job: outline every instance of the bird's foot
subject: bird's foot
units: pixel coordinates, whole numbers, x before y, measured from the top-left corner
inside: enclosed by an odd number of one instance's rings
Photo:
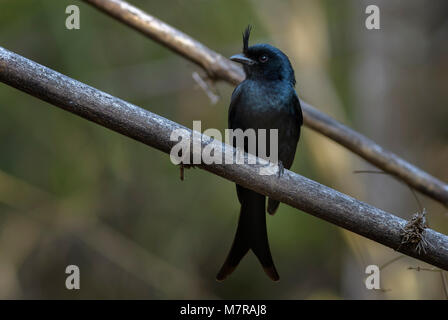
[[[184,181],[184,169],[187,168],[185,169],[195,168],[195,165],[189,164],[180,163],[179,165],[180,167],[180,180],[183,181]]]
[[[283,162],[279,161],[277,165],[278,165],[278,178],[281,178],[285,172],[285,167],[283,166]]]
[[[279,161],[278,164],[278,178],[282,177],[284,173],[284,167],[282,161]]]

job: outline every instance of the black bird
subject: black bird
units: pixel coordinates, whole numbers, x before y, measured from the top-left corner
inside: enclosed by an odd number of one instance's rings
[[[303,122],[302,112],[299,100],[294,88],[296,82],[293,69],[287,56],[280,50],[268,44],[258,44],[248,47],[251,26],[248,26],[243,34],[243,53],[231,57],[230,59],[242,64],[247,78],[237,86],[233,92],[229,109],[228,124],[230,129],[240,129],[245,130],[251,128],[256,130],[261,129],[278,129],[278,156],[280,168],[291,168],[300,134],[300,128]],[[246,253],[251,249],[257,257],[267,275],[274,281],[279,281],[279,276],[273,262],[268,241],[266,225],[266,197],[236,184],[237,193],[241,208],[238,225],[233,244],[226,260],[217,276],[217,280],[221,281],[233,272]],[[279,205],[278,201],[269,198],[267,211],[271,214],[275,213]],[[269,153],[269,139],[267,142],[267,153]],[[245,150],[247,153],[247,143],[245,143]]]

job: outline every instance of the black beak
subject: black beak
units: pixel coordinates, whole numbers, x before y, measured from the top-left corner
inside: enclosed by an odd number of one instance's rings
[[[231,60],[242,64],[251,65],[255,64],[255,61],[251,59],[246,57],[245,55],[241,54],[238,54],[231,56],[230,59]]]

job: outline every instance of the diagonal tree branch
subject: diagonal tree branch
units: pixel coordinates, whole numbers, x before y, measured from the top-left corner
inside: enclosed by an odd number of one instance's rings
[[[216,80],[223,80],[235,85],[244,80],[244,74],[241,68],[224,57],[208,48],[196,40],[158,19],[122,0],[83,0],[127,25],[142,33],[153,40],[165,46],[203,68],[210,78]],[[448,185],[436,178],[392,153],[384,149],[373,141],[342,124],[305,102],[301,100],[305,125],[335,141],[363,158],[367,161],[387,172],[424,194],[448,207]]]
[[[266,161],[259,159],[261,165],[237,164],[220,164],[200,165],[201,168],[253,190],[288,204],[329,222],[366,237],[398,251],[448,271],[448,237],[428,228],[424,233],[428,245],[426,250],[418,251],[412,244],[402,244],[402,233],[407,221],[389,213],[348,196],[290,171],[286,170],[282,176],[272,175],[259,175],[260,166],[266,165]],[[176,123],[75,80],[0,47],[0,81],[61,108],[162,151],[168,153],[177,142],[169,139],[174,129],[185,129],[185,137],[193,136],[192,131]],[[225,147],[226,154],[233,156],[235,149],[218,141],[209,142],[207,137],[198,138],[203,147],[210,142]],[[245,154],[247,158],[255,157]]]

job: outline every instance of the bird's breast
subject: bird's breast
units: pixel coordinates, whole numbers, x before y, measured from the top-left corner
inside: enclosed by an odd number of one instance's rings
[[[282,83],[268,83],[260,84],[256,82],[249,82],[242,88],[241,95],[235,110],[237,119],[243,123],[238,127],[251,128],[264,128],[266,129],[275,128],[279,129],[286,124],[290,122],[294,118],[294,107],[293,96],[295,92],[291,86],[287,86]]]

